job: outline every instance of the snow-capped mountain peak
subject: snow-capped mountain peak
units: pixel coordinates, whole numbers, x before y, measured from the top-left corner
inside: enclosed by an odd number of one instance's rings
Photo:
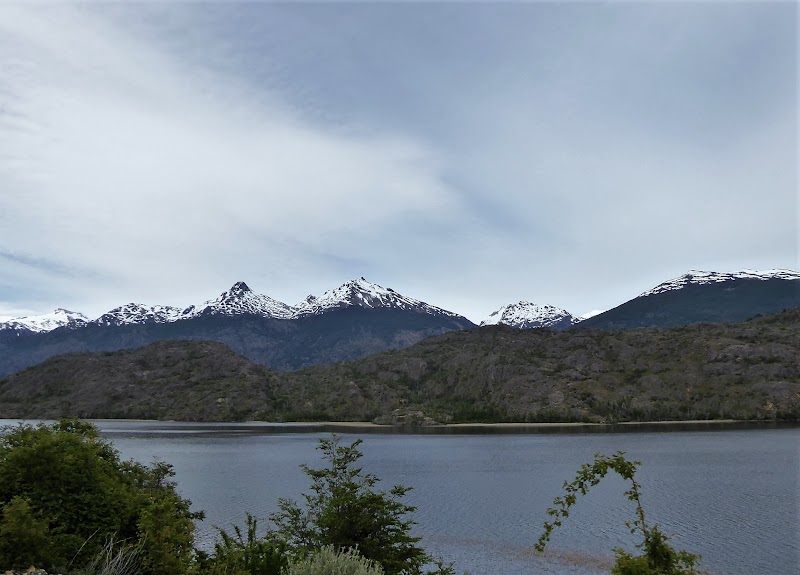
[[[565,310],[551,305],[541,305],[522,300],[516,303],[509,304],[492,313],[489,317],[481,322],[480,326],[503,324],[520,329],[541,328],[564,329],[580,321]]]
[[[288,319],[294,314],[295,308],[265,295],[255,293],[242,281],[235,283],[230,289],[221,293],[216,299],[207,301],[199,306],[191,306],[182,312],[181,319],[186,319],[203,315],[232,315],[251,314],[269,318]]]
[[[772,279],[791,280],[800,280],[800,273],[787,269],[773,269],[760,271],[744,269],[739,271],[730,273],[698,270],[691,270],[685,274],[662,283],[638,296],[643,297],[680,289],[688,285],[699,285],[717,283],[741,279],[752,279],[764,281]]]
[[[175,321],[181,318],[182,309],[176,307],[159,305],[148,307],[138,303],[130,303],[111,310],[91,322],[93,324],[107,326],[117,326],[131,324],[160,323],[167,323]]]
[[[8,329],[25,330],[36,332],[46,332],[51,331],[57,328],[67,326],[72,328],[81,327],[88,323],[88,318],[79,312],[75,312],[61,308],[58,308],[51,313],[39,315],[22,317],[12,319],[0,324],[0,330]]]
[[[368,281],[363,277],[351,280],[334,289],[326,291],[319,298],[312,295],[307,297],[305,301],[297,305],[297,310],[294,317],[303,317],[311,315],[318,315],[336,309],[358,306],[367,309],[398,309],[443,316],[457,317],[459,315],[415,299],[404,296],[393,290]]]
[[[240,295],[245,294],[252,291],[246,283],[242,281],[234,283],[232,287],[228,291],[229,294],[236,294]]]

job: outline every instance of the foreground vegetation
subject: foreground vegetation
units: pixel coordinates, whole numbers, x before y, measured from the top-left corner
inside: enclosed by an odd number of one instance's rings
[[[414,424],[470,422],[601,422],[715,419],[766,420],[800,420],[800,308],[736,324],[696,325],[667,329],[640,329],[614,332],[586,330],[555,332],[543,329],[520,330],[499,326],[447,333],[399,351],[378,354],[358,361],[331,364],[289,373],[273,372],[214,342],[162,342],[140,349],[105,353],[65,354],[0,381],[0,418],[56,418],[60,417],[170,419],[193,421],[261,420],[266,421],[373,421],[386,424]]]
[[[204,515],[190,510],[191,502],[177,495],[171,466],[162,462],[149,467],[130,461],[124,463],[110,443],[100,438],[96,427],[73,418],[50,425],[6,427],[0,437],[0,568],[24,568],[32,564],[69,575],[423,575],[456,575],[453,567],[431,557],[411,534],[414,508],[401,501],[410,488],[397,485],[387,492],[376,490],[379,478],[358,468],[360,439],[347,447],[336,437],[320,441],[319,449],[328,466],[318,469],[302,466],[311,481],[310,492],[304,495],[302,503],[282,499],[265,532],[260,534],[257,519],[247,514],[245,530],[235,526],[231,533],[222,530],[211,554],[194,549],[195,521]],[[673,549],[659,529],[646,523],[635,473],[638,464],[617,453],[613,457],[598,455],[593,464],[584,465],[548,514],[556,518],[547,523],[537,546],[540,551],[576,501],[612,469],[633,485],[626,495],[636,504],[635,519],[628,525],[643,536],[641,557],[618,550],[613,575],[697,575],[697,556]]]
[[[132,461],[122,462],[110,443],[100,438],[97,428],[88,423],[76,420],[63,420],[53,425],[22,425],[12,429],[0,438],[0,565],[21,567],[32,564],[67,569],[85,564],[104,550],[112,540],[137,548],[143,573],[181,573],[187,571],[193,559],[194,520],[203,518],[203,514],[190,511],[190,502],[177,495],[170,465],[159,463],[147,467]]]
[[[311,490],[302,503],[282,499],[265,533],[260,535],[256,519],[248,515],[244,532],[236,527],[232,534],[222,531],[212,554],[194,549],[195,520],[203,518],[203,513],[190,511],[191,502],[177,495],[171,466],[160,462],[150,467],[120,460],[118,453],[90,423],[72,419],[51,425],[6,427],[0,441],[0,567],[23,568],[33,564],[64,573],[123,575],[174,575],[206,573],[210,575],[333,575],[337,573],[398,575],[451,574],[452,569],[434,560],[419,544],[420,539],[411,535],[413,507],[401,502],[409,488],[396,486],[386,493],[375,488],[380,479],[358,467],[360,441],[344,447],[337,438],[321,441],[320,449],[329,466],[321,469],[303,468],[311,480]],[[343,570],[328,571],[341,564]]]

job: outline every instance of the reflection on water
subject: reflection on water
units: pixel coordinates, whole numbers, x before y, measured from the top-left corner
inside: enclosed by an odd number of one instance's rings
[[[639,475],[648,520],[661,524],[676,546],[703,555],[703,566],[715,574],[770,575],[798,573],[798,476],[800,472],[800,428],[780,428],[664,432],[649,430],[614,432],[568,428],[569,433],[496,433],[472,433],[460,428],[421,433],[370,433],[373,429],[337,429],[347,442],[361,436],[364,468],[382,478],[385,490],[396,483],[414,487],[405,500],[417,508],[415,530],[428,550],[456,563],[457,571],[481,575],[563,574],[588,575],[608,572],[614,546],[633,550],[636,541],[623,524],[632,517],[632,504],[624,498],[625,485],[616,477],[608,477],[575,506],[563,528],[554,533],[549,553],[544,557],[530,553],[549,506],[581,464],[591,461],[596,452],[626,451],[628,457],[643,462]],[[155,458],[174,464],[181,492],[208,515],[200,527],[200,543],[209,547],[214,537],[213,525],[242,524],[246,510],[262,518],[277,510],[278,497],[298,498],[309,485],[298,465],[321,466],[316,440],[330,435],[315,425],[205,424],[103,421],[97,423],[125,457],[148,463]]]

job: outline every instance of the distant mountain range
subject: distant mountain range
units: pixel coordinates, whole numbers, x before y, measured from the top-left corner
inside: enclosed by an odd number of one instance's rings
[[[17,318],[0,323],[0,377],[39,363],[55,355],[72,352],[107,351],[140,347],[157,341],[182,339],[220,341],[251,360],[278,370],[293,370],[317,364],[355,359],[387,350],[403,348],[433,335],[478,327],[458,314],[372,283],[361,277],[292,306],[253,291],[243,282],[238,282],[214,299],[184,309],[161,305],[151,307],[134,302],[116,308],[92,320],[81,314],[60,309],[48,315]],[[583,329],[619,329],[678,326],[701,322],[732,322],[800,306],[800,273],[789,270],[744,271],[731,273],[693,271],[666,282],[613,309],[583,320],[560,308],[523,301],[503,306],[480,323],[484,326],[502,324],[516,328]]]
[[[183,309],[171,306],[158,305],[150,307],[139,303],[129,303],[111,310],[91,321],[81,313],[58,309],[50,314],[17,318],[0,323],[0,330],[28,331],[37,333],[48,332],[63,326],[73,329],[90,325],[115,326],[170,323],[199,317],[248,315],[270,319],[282,319],[293,320],[353,307],[368,309],[400,310],[439,317],[462,318],[457,314],[400,294],[392,289],[372,283],[363,277],[346,282],[337,288],[324,292],[322,296],[309,295],[304,301],[292,306],[265,295],[255,293],[243,282],[238,282],[214,299]]]
[[[254,293],[244,282],[238,282],[214,299],[182,310],[167,306],[149,307],[134,303],[118,307],[91,321],[84,316],[61,310],[45,318],[22,318],[0,325],[0,377],[37,364],[52,356],[72,352],[110,351],[141,347],[158,341],[173,340],[205,340],[221,342],[252,360],[278,370],[292,370],[315,364],[353,359],[388,350],[405,347],[432,335],[476,327],[472,322],[454,313],[406,296],[368,281],[362,277],[348,282],[317,297],[311,296],[297,306],[290,306],[267,296]]]
[[[502,325],[451,332],[421,341],[402,350],[380,353],[355,361],[329,363],[283,374],[255,364],[218,342],[160,341],[145,347],[114,352],[59,355],[22,372],[0,379],[0,418],[53,418],[57,417],[174,419],[196,421],[266,420],[271,421],[348,420],[417,425],[436,422],[569,421],[597,422],[716,419],[800,420],[800,308],[739,323],[701,324],[677,328],[614,331],[584,330],[515,329]],[[359,308],[361,315],[346,320],[361,323],[369,312]],[[342,320],[357,309],[323,315],[327,319],[344,313]],[[227,323],[229,328],[241,332],[242,324]],[[200,318],[181,323],[212,321],[216,318]]]

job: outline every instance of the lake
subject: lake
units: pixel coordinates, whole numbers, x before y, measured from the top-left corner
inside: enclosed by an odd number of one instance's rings
[[[627,486],[616,476],[609,476],[577,504],[562,528],[554,533],[545,557],[531,553],[552,499],[561,494],[563,481],[573,479],[579,466],[592,460],[595,453],[625,451],[628,458],[643,462],[637,477],[642,485],[643,503],[650,523],[658,523],[678,547],[703,556],[702,567],[714,574],[747,575],[798,574],[800,443],[800,429],[794,427],[773,429],[693,430],[639,430],[624,432],[594,432],[565,428],[566,433],[474,433],[456,429],[423,433],[372,433],[368,430],[339,430],[344,443],[362,438],[363,467],[383,480],[380,484],[386,490],[397,483],[413,488],[404,501],[417,507],[415,531],[428,551],[454,562],[457,572],[475,575],[560,574],[591,575],[608,572],[614,546],[632,550],[638,541],[623,524],[633,517],[633,505],[622,495]],[[107,421],[96,422],[124,456],[147,463],[157,459],[173,464],[181,493],[207,514],[199,529],[199,545],[210,548],[215,535],[214,525],[242,524],[246,510],[262,519],[277,509],[278,497],[297,499],[310,483],[298,466],[321,467],[317,440],[331,435],[311,426],[240,424],[207,424]]]

